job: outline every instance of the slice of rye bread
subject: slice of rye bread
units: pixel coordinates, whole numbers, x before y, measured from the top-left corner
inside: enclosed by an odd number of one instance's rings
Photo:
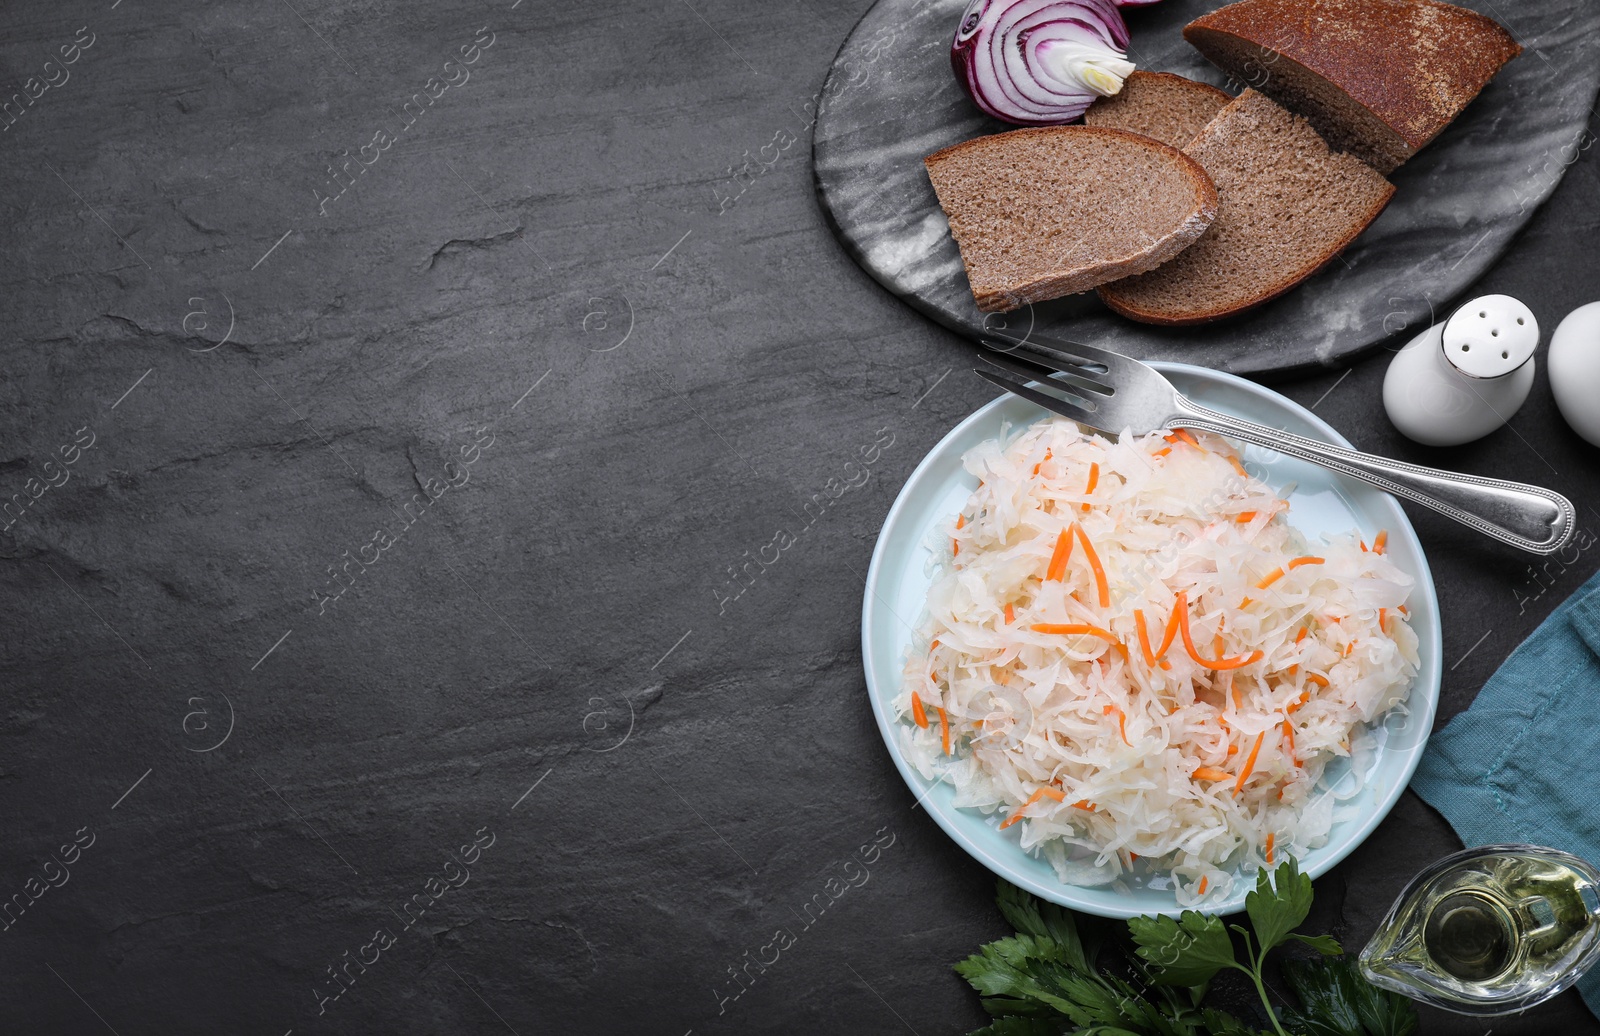
[[[1114,129],[1064,126],[1022,129],[976,138],[929,155],[924,163],[960,251],[979,310],[1002,313],[1033,303],[1091,289],[1106,282],[1154,269],[1200,238],[1217,214],[1218,195],[1201,164],[1180,151],[1143,136]]]
[[[1114,311],[1137,321],[1167,325],[1198,324],[1234,315],[1278,297],[1331,261],[1381,213],[1395,191],[1390,183],[1354,156],[1332,152],[1309,124],[1253,90],[1247,90],[1225,108],[1186,150],[1209,171],[1220,193],[1219,214],[1207,233],[1189,249],[1153,272],[1101,286],[1099,295]]]
[[[1147,136],[1179,149],[1185,148],[1232,99],[1231,95],[1215,87],[1174,74],[1136,70],[1128,77],[1117,94],[1096,100],[1084,116],[1086,125],[1121,129]]]
[[[1436,137],[1474,99],[1501,67],[1521,53],[1521,48],[1501,25],[1480,13],[1432,0],[1242,0],[1199,18],[1185,27],[1184,36],[1218,67],[1302,115],[1336,148],[1351,152],[1387,175]]]

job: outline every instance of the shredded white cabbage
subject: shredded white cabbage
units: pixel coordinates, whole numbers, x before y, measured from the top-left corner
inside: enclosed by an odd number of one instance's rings
[[[1326,843],[1338,800],[1359,791],[1359,771],[1333,794],[1318,784],[1330,762],[1362,752],[1366,725],[1404,698],[1418,669],[1417,642],[1404,606],[1414,580],[1351,532],[1312,550],[1287,520],[1288,502],[1245,471],[1232,445],[1210,434],[1087,436],[1071,421],[1051,419],[972,449],[963,461],[981,482],[960,513],[942,526],[927,609],[896,700],[907,755],[926,778],[951,781],[957,805],[1016,819],[1022,849],[1042,852],[1066,884],[1109,884],[1129,873],[1168,874],[1181,904],[1229,895],[1237,873]]]

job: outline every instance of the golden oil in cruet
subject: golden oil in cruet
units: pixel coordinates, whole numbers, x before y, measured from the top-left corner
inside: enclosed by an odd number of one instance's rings
[[[1600,872],[1578,857],[1555,850],[1525,845],[1497,845],[1468,850],[1440,861],[1416,877],[1404,890],[1359,959],[1363,973],[1373,983],[1442,1008],[1463,1013],[1493,1015],[1523,1010],[1570,987],[1600,956]]]

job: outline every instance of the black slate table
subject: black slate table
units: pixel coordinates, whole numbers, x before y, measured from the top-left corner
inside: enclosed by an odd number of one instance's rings
[[[806,137],[822,75],[865,1],[739,5],[726,0],[354,4],[70,0],[8,7],[0,40],[0,169],[7,251],[0,268],[0,497],[10,504],[0,542],[0,1030],[30,1034],[648,1032],[963,1032],[983,1021],[974,996],[947,965],[1002,931],[989,876],[923,817],[889,763],[865,701],[857,623],[863,575],[885,510],[922,453],[993,391],[968,373],[971,346],[911,313],[864,276],[834,244],[812,199]],[[1444,606],[1446,667],[1442,721],[1464,708],[1497,663],[1600,563],[1592,550],[1537,564],[1418,513]],[[1428,451],[1401,440],[1381,413],[1382,353],[1281,387],[1368,449],[1491,475],[1543,480],[1578,500],[1592,544],[1597,458],[1558,418],[1544,375],[1510,429],[1457,451]],[[1480,288],[1524,297],[1547,326],[1596,296],[1597,167],[1588,153]],[[1441,819],[1409,795],[1375,836],[1320,885],[1316,922],[1359,944],[1411,872],[1457,845]],[[1571,994],[1523,1018],[1482,1023],[1427,1013],[1427,1033],[1600,1032]],[[864,446],[877,452],[865,484],[844,469]]]

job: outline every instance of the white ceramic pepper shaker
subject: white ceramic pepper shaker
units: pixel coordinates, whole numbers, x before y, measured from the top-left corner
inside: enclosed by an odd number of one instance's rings
[[[1553,334],[1548,358],[1551,387],[1561,414],[1576,433],[1593,445],[1600,446],[1600,301],[1577,308],[1564,319]]]
[[[1396,355],[1385,376],[1383,399],[1389,418],[1404,435],[1422,444],[1439,446],[1456,445],[1476,440],[1502,426],[1526,400],[1534,379],[1535,363],[1533,355],[1540,338],[1537,321],[1527,305],[1509,296],[1499,294],[1480,297],[1462,305],[1449,318],[1417,336]]]

